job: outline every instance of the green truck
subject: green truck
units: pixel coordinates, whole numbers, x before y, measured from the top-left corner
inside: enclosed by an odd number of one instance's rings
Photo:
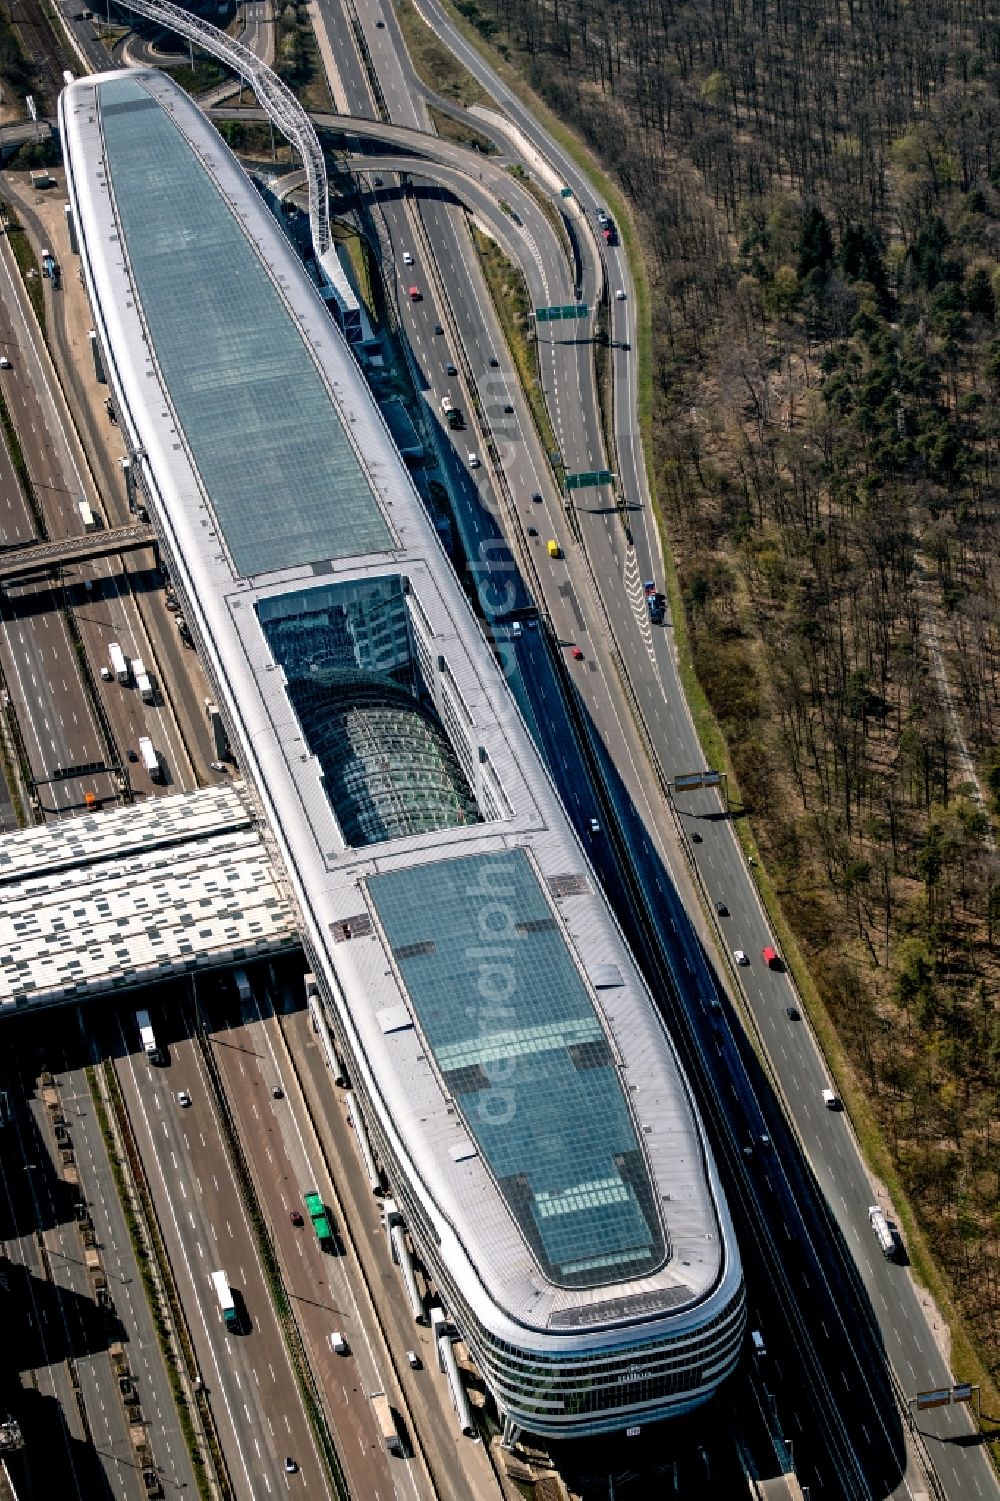
[[[333,1240],[332,1229],[327,1211],[319,1194],[314,1191],[304,1194],[304,1202],[315,1232],[318,1241],[322,1247]]]

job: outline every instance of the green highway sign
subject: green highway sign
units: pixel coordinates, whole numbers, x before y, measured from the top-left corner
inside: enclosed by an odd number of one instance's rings
[[[584,302],[565,305],[557,305],[535,308],[535,317],[537,322],[571,320],[589,317],[590,309]]]
[[[575,490],[590,487],[611,484],[613,476],[611,471],[610,470],[586,471],[567,474],[565,480],[567,490]]]

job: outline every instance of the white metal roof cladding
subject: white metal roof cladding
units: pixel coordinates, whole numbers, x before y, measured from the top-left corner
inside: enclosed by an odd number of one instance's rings
[[[296,914],[281,890],[249,809],[236,787],[226,786],[95,813],[53,825],[16,832],[0,839],[0,1010],[73,1000],[167,978],[180,969],[235,962],[297,943]]]
[[[282,234],[211,125],[168,78],[141,70],[134,74],[210,170],[222,206],[240,222],[337,401],[337,410],[354,435],[394,534],[393,551],[359,560],[335,556],[271,573],[264,587],[233,572],[148,337],[109,181],[99,103],[114,74],[76,81],[60,97],[60,123],[85,276],[123,422],[143,457],[143,480],[193,627],[248,777],[283,862],[312,959],[353,1049],[353,1065],[466,1304],[496,1338],[536,1351],[609,1349],[662,1330],[698,1329],[730,1304],[743,1279],[728,1211],[674,1051],[608,907],[587,873],[586,859],[356,364]],[[523,849],[595,1015],[630,1113],[667,1253],[632,1280],[614,1270],[602,1285],[566,1287],[548,1280],[481,1153],[468,1153],[469,1133],[422,1033],[421,1020],[378,917],[378,878],[434,862],[502,854]],[[483,812],[483,822],[352,849],[345,839],[258,619],[259,601],[343,581],[391,576],[405,579],[407,612],[420,670]],[[487,903],[469,902],[469,944],[488,941],[480,926]],[[283,489],[295,487],[295,470],[277,477],[273,527],[280,538]],[[252,320],[255,308],[235,306],[230,316]],[[608,987],[609,965],[622,982]],[[579,1121],[565,1122],[569,1141]]]

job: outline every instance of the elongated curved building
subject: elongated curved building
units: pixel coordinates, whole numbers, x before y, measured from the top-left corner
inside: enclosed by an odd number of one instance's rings
[[[59,101],[70,198],[88,292],[108,374],[179,593],[291,900],[376,1150],[419,1251],[509,1426],[556,1437],[601,1432],[678,1413],[707,1399],[737,1363],[745,1317],[742,1269],[715,1167],[672,1045],[351,353],[255,189],[200,110],[165,76],[141,69],[72,82]]]

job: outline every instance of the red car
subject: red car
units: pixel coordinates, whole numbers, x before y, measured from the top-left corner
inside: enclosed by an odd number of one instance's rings
[[[301,1227],[304,1222],[301,1212],[293,1209],[290,1213],[289,1216],[291,1223],[295,1226]]]
[[[408,294],[412,302],[419,302],[422,298],[422,294],[419,288],[415,285],[409,287]]]
[[[584,651],[578,646],[573,648],[572,655],[574,660],[580,661],[584,659]]]
[[[784,966],[782,961],[776,950],[772,946],[767,946],[762,949],[762,957],[767,966],[773,970],[782,970]]]

